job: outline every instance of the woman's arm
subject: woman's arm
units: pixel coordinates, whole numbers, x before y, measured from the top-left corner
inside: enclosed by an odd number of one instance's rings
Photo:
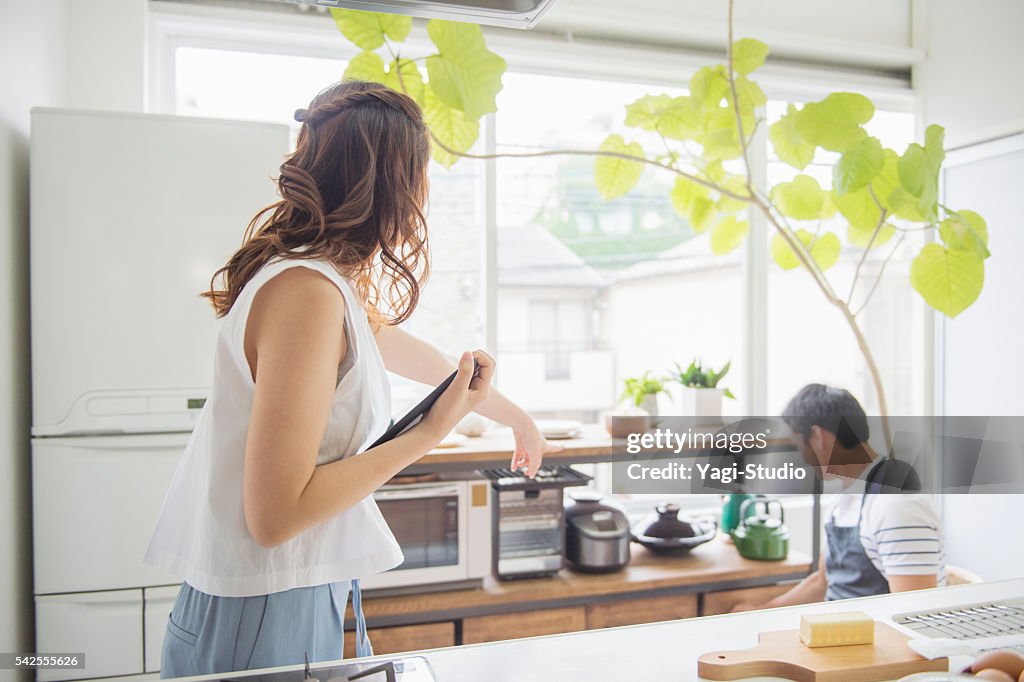
[[[394,326],[381,325],[375,332],[376,341],[386,367],[390,371],[412,380],[429,385],[437,385],[454,370],[454,362],[434,346]],[[541,465],[544,454],[560,451],[562,447],[546,442],[532,418],[523,410],[495,389],[491,388],[488,396],[474,411],[497,422],[512,427],[517,447],[510,464],[513,471],[526,466],[528,476],[534,476]]]
[[[261,287],[251,309],[245,333],[245,353],[256,384],[244,460],[243,493],[245,519],[250,533],[261,546],[275,546],[351,507],[433,448],[465,414],[473,410],[487,395],[494,364],[483,352],[461,356],[456,379],[437,401],[426,418],[403,435],[361,455],[318,466],[315,459],[327,424],[338,368],[345,351],[344,300],[339,290],[321,274],[307,268],[291,268]],[[481,368],[476,378],[472,377],[474,356]]]

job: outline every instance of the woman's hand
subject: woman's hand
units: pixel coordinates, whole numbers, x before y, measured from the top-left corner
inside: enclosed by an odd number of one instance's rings
[[[562,451],[563,446],[550,443],[545,439],[532,419],[528,419],[522,428],[513,428],[516,448],[511,461],[511,469],[515,471],[525,468],[527,477],[533,478],[541,466],[545,454]]]
[[[494,359],[483,351],[478,350],[471,353],[467,351],[460,357],[455,378],[430,409],[417,428],[429,429],[439,443],[456,425],[462,418],[487,398],[495,364]]]

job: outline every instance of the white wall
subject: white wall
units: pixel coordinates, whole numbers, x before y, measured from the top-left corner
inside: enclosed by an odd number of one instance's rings
[[[914,84],[919,96],[920,128],[935,122],[947,128],[947,148],[959,147],[1024,131],[1024,89],[1019,87],[1021,66],[1024,62],[1024,43],[1020,42],[1019,29],[1024,23],[1024,4],[1016,0],[978,0],[967,3],[960,0],[931,0],[915,2],[915,34],[928,55],[925,62],[914,71]],[[943,502],[948,562],[974,570],[987,580],[1024,575],[1024,550],[1017,544],[997,541],[998,524],[1017,517],[1022,496],[996,495],[950,495]],[[961,386],[946,384],[945,408],[949,414],[970,414],[982,409],[987,414],[997,411],[1019,414],[1019,394],[999,376],[993,376],[983,391],[976,382],[968,392]],[[950,380],[965,373],[958,368],[977,366],[978,353],[955,353],[945,358]],[[1016,220],[989,221],[994,255],[997,259],[1001,228],[1016,230],[1020,227]],[[986,214],[993,209],[995,199],[982,192],[971,197],[957,196],[957,204],[974,199],[970,206]],[[993,306],[981,303],[951,324],[967,324]],[[1006,309],[1019,304],[1017,290],[1007,291],[1006,285],[997,294],[1007,302]],[[990,328],[1002,326],[1001,311],[994,310],[988,317]],[[991,298],[993,281],[987,281],[982,297]],[[978,395],[987,396],[989,404],[978,409]],[[1005,390],[1008,400],[995,397]]]
[[[947,149],[1024,131],[1024,88],[1020,87],[1020,69],[1024,61],[1024,43],[1020,39],[1020,27],[1024,25],[1024,4],[1018,0],[917,0],[914,5],[915,29],[920,45],[926,52],[926,61],[914,71],[914,84],[920,98],[922,124],[939,123],[947,128]]]
[[[0,79],[5,85],[0,102],[0,435],[0,593],[0,652],[33,652],[33,624],[31,590],[31,540],[28,436],[29,432],[28,281],[28,157],[29,107],[36,105],[59,105],[65,102],[67,9],[64,2],[23,2],[19,0],[1,0],[0,7]]]
[[[4,95],[0,99],[0,267],[0,605],[0,652],[34,651],[30,477],[29,455],[30,395],[28,301],[28,257],[29,192],[28,181],[30,109],[35,106],[63,106],[117,110],[142,110],[145,99],[144,83],[147,3],[143,0],[48,0],[44,2],[0,0],[0,82],[4,83]]]
[[[67,79],[68,107],[124,111],[142,111],[145,104],[145,75],[147,66],[146,31],[148,0],[91,0],[87,2],[68,0],[68,26],[66,46],[68,56]]]

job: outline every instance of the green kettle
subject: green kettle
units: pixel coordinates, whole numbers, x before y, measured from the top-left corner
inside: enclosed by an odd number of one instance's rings
[[[764,498],[764,495],[758,495],[738,493],[731,493],[724,497],[721,515],[720,529],[727,535],[732,533],[738,526],[741,518],[740,514],[740,510],[744,502],[750,499],[759,498]],[[751,515],[755,513],[755,509],[747,507],[747,516]]]
[[[730,533],[733,542],[741,556],[747,559],[777,561],[785,559],[788,554],[789,534],[784,524],[784,511],[781,502],[773,498],[751,498],[743,501],[739,513],[740,521],[738,527]],[[763,505],[763,513],[758,511]],[[773,514],[773,510],[777,511],[777,515]]]

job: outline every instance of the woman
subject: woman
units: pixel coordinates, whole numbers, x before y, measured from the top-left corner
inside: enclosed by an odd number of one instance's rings
[[[359,655],[369,654],[357,578],[396,567],[402,560],[401,551],[372,498],[373,491],[435,447],[465,414],[475,410],[513,428],[517,442],[511,466],[534,476],[545,453],[553,451],[527,414],[489,387],[495,363],[484,351],[461,354],[457,377],[415,429],[355,457],[384,431],[390,417],[390,392],[385,369],[428,384],[437,384],[453,370],[443,354],[397,327],[413,313],[428,266],[425,218],[429,140],[419,107],[406,96],[376,84],[349,82],[330,86],[295,116],[301,123],[296,150],[280,168],[280,201],[254,216],[242,246],[214,276],[207,296],[223,321],[216,346],[213,387],[170,487],[145,560],[184,579],[168,621],[161,664],[162,677],[233,671],[342,658],[344,612],[351,584]]]

